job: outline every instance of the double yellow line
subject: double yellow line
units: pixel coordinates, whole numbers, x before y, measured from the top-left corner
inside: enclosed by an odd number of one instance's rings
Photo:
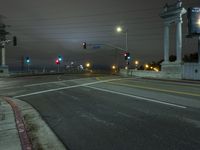
[[[195,93],[191,93],[178,91],[164,89],[160,89],[151,87],[147,87],[138,85],[133,85],[122,83],[109,82],[107,82],[111,84],[124,86],[138,88],[143,89],[156,91],[163,92],[171,93],[185,95],[193,96],[200,97],[200,94]]]

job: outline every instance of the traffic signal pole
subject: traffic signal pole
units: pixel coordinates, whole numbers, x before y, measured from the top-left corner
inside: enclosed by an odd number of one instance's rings
[[[60,64],[58,64],[58,74],[60,71]]]
[[[27,65],[27,72],[29,72],[29,62]]]
[[[93,46],[97,45],[101,46],[105,46],[113,48],[117,50],[124,51],[122,52],[128,53],[128,32],[126,32],[126,47],[124,48],[119,47],[115,45],[106,43],[107,44],[87,44],[89,46]],[[126,64],[127,68],[129,64],[129,60],[127,59],[126,59]],[[84,45],[85,47],[86,43],[86,42],[83,43],[83,48],[85,49]]]

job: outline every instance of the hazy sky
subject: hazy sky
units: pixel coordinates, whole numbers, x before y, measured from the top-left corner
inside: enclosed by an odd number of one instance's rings
[[[106,64],[110,64],[115,63],[117,55],[120,59],[124,59],[120,54],[121,52],[108,47],[102,47],[99,49],[94,49],[89,45],[87,50],[82,50],[82,42],[87,42],[87,44],[113,44],[120,47],[125,47],[125,35],[114,32],[117,25],[121,25],[128,30],[128,46],[132,56],[133,60],[137,59],[146,62],[157,61],[163,58],[163,23],[159,15],[166,2],[172,3],[176,0],[155,0],[151,1],[147,0],[68,0],[1,0],[0,10],[0,14],[4,16],[3,21],[7,24],[12,26],[7,29],[12,34],[7,37],[10,38],[15,35],[18,39],[18,46],[13,48],[12,44],[7,46],[7,59],[10,64],[18,64],[21,56],[29,56],[31,59],[33,64],[53,64],[56,57],[61,54],[66,62],[77,61],[81,63],[87,60],[91,60],[95,63]],[[184,35],[187,35],[187,19],[185,15],[184,19],[183,30],[183,46],[184,54],[197,51],[197,39],[186,39]],[[183,4],[185,8],[193,6],[200,6],[199,0],[184,0]],[[170,36],[171,40],[170,50],[172,55],[175,53],[175,45],[174,41],[175,37],[173,25]]]

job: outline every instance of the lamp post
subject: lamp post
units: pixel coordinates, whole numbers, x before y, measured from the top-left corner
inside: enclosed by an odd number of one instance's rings
[[[126,46],[125,50],[128,51],[128,33],[127,28],[124,32],[126,37],[126,41],[125,42]],[[119,26],[118,26],[116,30],[117,30],[118,34],[119,33],[123,32],[123,28]]]
[[[120,26],[119,25],[116,29],[117,32],[120,33],[122,32],[125,33],[125,51],[128,52],[128,30],[126,29],[127,30],[122,30],[124,29]],[[128,71],[129,66],[128,68],[129,64],[129,59],[125,60],[128,61],[126,63],[126,67],[125,67],[127,70],[127,74],[129,70]]]

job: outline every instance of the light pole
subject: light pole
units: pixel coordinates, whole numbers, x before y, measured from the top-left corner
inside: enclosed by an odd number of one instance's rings
[[[128,34],[127,30],[125,31],[126,37],[126,51],[128,51]]]
[[[128,30],[127,29],[124,31],[123,32],[123,28],[119,26],[118,26],[116,30],[117,30],[118,33],[124,32],[125,33],[126,38],[125,45],[126,43],[126,47],[125,50],[128,51]]]
[[[116,30],[118,33],[122,33],[121,32],[125,33],[125,50],[128,54],[128,30],[126,29],[127,30],[123,30],[123,28],[119,26],[116,28]],[[129,59],[127,59],[126,61],[126,65],[125,69],[126,67],[128,72],[129,70],[128,71],[129,66],[128,68],[129,64]]]

